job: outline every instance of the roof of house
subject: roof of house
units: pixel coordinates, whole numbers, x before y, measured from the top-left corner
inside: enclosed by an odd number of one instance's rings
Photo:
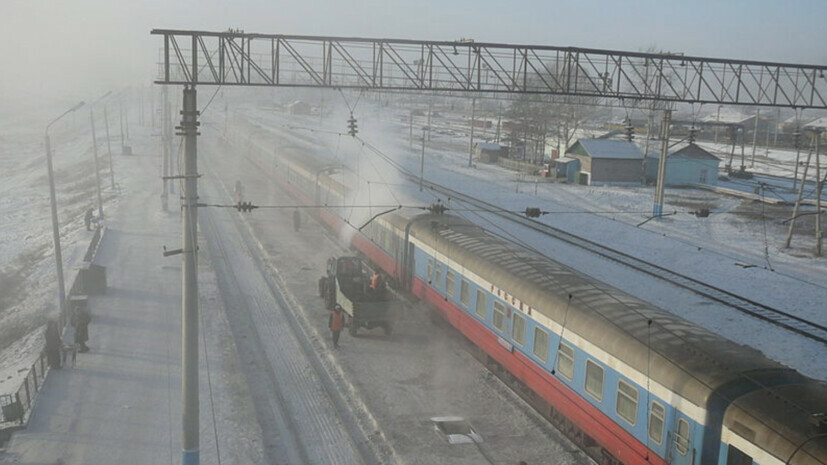
[[[822,117],[812,121],[804,126],[806,128],[827,128],[827,117]]]
[[[578,144],[586,151],[591,158],[610,159],[641,159],[645,156],[634,143],[626,141],[599,139],[580,139],[566,152],[569,153]]]
[[[577,159],[566,157],[560,157],[556,159],[554,159],[555,162],[559,164],[563,164],[575,161],[577,161]]]
[[[720,159],[709,152],[698,146],[694,144],[690,144],[670,154],[669,153],[669,157],[678,157],[685,158],[698,159],[715,160],[720,161]]]

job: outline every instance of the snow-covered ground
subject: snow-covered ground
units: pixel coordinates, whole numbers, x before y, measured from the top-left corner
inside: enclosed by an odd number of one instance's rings
[[[781,248],[786,228],[778,222],[786,213],[706,191],[668,189],[666,210],[690,211],[702,207],[712,208],[713,216],[705,219],[683,213],[639,226],[651,209],[651,188],[588,187],[535,182],[493,165],[467,166],[467,139],[448,132],[434,135],[426,147],[425,177],[515,211],[534,205],[550,212],[542,221],[763,302],[826,323],[822,302],[827,286],[826,260],[813,258],[811,233],[800,231],[791,250]],[[113,273],[114,292],[98,301],[124,314],[97,319],[97,348],[121,351],[86,354],[76,372],[63,371],[48,382],[52,395],[41,399],[44,410],[58,415],[40,419],[28,440],[50,441],[43,433],[59,431],[86,452],[138,454],[141,449],[118,450],[126,430],[115,414],[105,446],[84,443],[81,437],[102,427],[79,419],[80,430],[71,430],[65,420],[75,411],[51,410],[103,400],[135,425],[156,425],[142,430],[160,461],[176,461],[178,418],[168,413],[178,402],[177,331],[178,269],[153,254],[163,245],[177,245],[177,216],[159,214],[157,140],[148,127],[136,132],[137,155],[127,162],[115,155],[116,178],[129,202],[129,211],[140,209],[147,219],[130,218],[113,191],[106,189],[106,210],[123,234],[110,236],[124,251],[103,256],[114,268],[120,263],[151,263],[139,279],[154,291],[130,291],[130,275]],[[438,442],[428,418],[441,414],[464,414],[498,449],[502,460],[512,460],[522,450],[527,458],[541,460],[556,434],[540,426],[532,412],[522,411],[453,341],[438,338],[421,317],[411,317],[409,331],[398,331],[399,343],[387,345],[381,338],[345,339],[341,354],[323,357],[325,366],[339,375],[354,403],[363,405],[377,423],[373,439],[395,445],[387,455],[400,463],[431,463],[428,454],[474,463],[474,449],[455,449]],[[4,234],[0,237],[0,255],[3,259],[0,326],[7,336],[0,347],[0,390],[11,393],[19,387],[16,372],[29,366],[41,348],[43,318],[55,308],[54,275],[42,135],[34,120],[1,124],[3,183],[0,187]],[[524,231],[481,212],[464,211],[460,203],[442,198],[450,207],[498,233],[509,234],[556,259],[742,343],[753,346],[808,375],[824,379],[827,368],[821,345],[727,310],[596,257]],[[200,265],[204,336],[203,373],[209,360],[213,383],[202,383],[202,424],[205,463],[212,463],[219,444],[226,463],[255,463],[267,453],[245,369],[237,348],[207,253]],[[246,136],[280,143],[275,149],[299,146],[350,166],[371,183],[360,187],[355,203],[427,205],[439,197],[401,179],[381,157],[355,139],[319,131],[320,117],[290,117],[271,108],[229,101],[231,112],[206,112],[201,132],[245,131],[244,119],[262,126]],[[316,307],[315,284],[326,255],[335,249],[319,229],[304,231],[301,243],[277,242],[285,233],[285,217],[257,211],[247,219],[271,267],[282,271],[316,347],[325,348],[325,314]],[[88,113],[67,118],[52,128],[64,253],[67,271],[78,262],[90,238],[82,226],[82,212],[95,202]],[[408,126],[400,121],[404,111],[363,102],[357,111],[361,137],[407,169],[418,173],[420,160],[418,141],[409,149]],[[241,154],[230,151],[219,168],[226,183],[248,175]],[[265,179],[258,179],[248,199],[256,203],[286,202]],[[137,342],[134,350],[120,347],[135,330],[156,343],[149,352]],[[337,132],[344,131],[347,113],[325,116],[320,127]],[[137,373],[115,367],[113,355],[128,357],[148,380],[140,383]],[[553,448],[558,463],[580,463],[559,444]],[[228,203],[214,188],[201,191],[204,202]],[[358,224],[377,211],[373,209],[353,209],[350,220]],[[38,457],[47,461],[59,456],[56,441]],[[260,285],[244,292],[245,298],[264,302]],[[125,391],[121,396],[104,397],[96,389]],[[219,434],[211,437],[213,407]],[[304,262],[288,272],[281,264]],[[96,373],[108,378],[84,384]],[[104,161],[102,173],[105,187],[109,176]],[[381,363],[368,363],[382,353]],[[124,458],[122,463],[142,463]]]
[[[651,214],[653,190],[649,187],[583,186],[538,182],[499,167],[484,164],[468,167],[467,139],[451,134],[433,134],[425,149],[425,178],[496,204],[507,210],[520,211],[530,206],[550,211],[541,221],[766,304],[789,311],[822,324],[827,323],[822,304],[827,286],[827,259],[813,257],[812,221],[800,221],[790,249],[783,248],[788,226],[780,222],[789,217],[790,208],[769,206],[707,191],[692,189],[667,189],[665,211],[679,211],[676,215],[639,225]],[[500,234],[513,237],[566,264],[741,343],[754,346],[769,356],[822,380],[827,372],[827,362],[822,358],[823,345],[740,314],[604,260],[517,228],[482,212],[461,212],[469,207],[429,192],[419,193],[416,185],[401,179],[392,167],[354,138],[330,133],[344,132],[347,113],[319,116],[289,116],[277,109],[253,104],[235,109],[236,121],[247,119],[260,129],[252,130],[252,139],[271,141],[262,135],[266,130],[283,139],[282,146],[298,145],[347,165],[371,184],[361,186],[357,204],[426,205],[440,197],[460,214]],[[413,173],[420,173],[421,139],[409,144],[408,110],[361,104],[359,115],[360,137]],[[708,218],[698,218],[689,212],[706,207],[714,213]],[[369,212],[356,211],[351,221],[358,225]]]
[[[57,313],[57,288],[44,137],[45,125],[61,112],[57,109],[54,115],[22,114],[13,119],[0,121],[0,230],[0,370],[0,394],[14,393],[42,347],[42,333],[47,317]],[[83,219],[85,210],[97,206],[91,131],[88,107],[64,116],[49,131],[52,148],[61,243],[67,291],[89,243],[92,233],[85,230]],[[100,163],[100,169],[105,213],[117,209],[117,196],[111,186],[108,157],[102,118],[96,119]],[[120,178],[115,158],[116,181]],[[113,137],[113,150],[118,146]]]

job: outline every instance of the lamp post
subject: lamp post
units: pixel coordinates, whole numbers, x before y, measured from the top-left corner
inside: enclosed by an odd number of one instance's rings
[[[90,105],[90,119],[92,132],[93,150],[95,169],[96,185],[99,217],[101,220],[104,216],[103,212],[101,188],[101,182],[99,168],[99,163],[97,149],[97,145],[93,109],[94,105],[112,93],[109,91],[100,97]]]
[[[53,238],[55,246],[55,255],[57,271],[58,285],[58,307],[62,318],[64,317],[65,293],[62,258],[61,252],[57,211],[55,188],[51,150],[50,138],[48,132],[50,127],[56,122],[68,114],[75,111],[84,105],[84,102],[80,102],[53,120],[46,126],[45,133],[45,142],[48,176],[50,192],[51,220],[52,220]]]

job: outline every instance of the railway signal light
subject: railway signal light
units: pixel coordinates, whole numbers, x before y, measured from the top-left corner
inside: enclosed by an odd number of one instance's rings
[[[358,132],[357,124],[357,120],[353,117],[352,112],[348,121],[348,134],[352,136],[353,137],[355,137]]]
[[[445,214],[443,213],[449,209],[445,206],[445,205],[440,202],[431,205],[428,207],[428,211],[433,214],[438,214],[436,215]]]
[[[243,201],[237,203],[236,208],[239,212],[248,212],[260,207],[253,205],[251,201],[243,202]]]

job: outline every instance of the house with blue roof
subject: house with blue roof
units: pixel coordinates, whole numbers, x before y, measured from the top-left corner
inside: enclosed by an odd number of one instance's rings
[[[721,160],[713,154],[692,143],[667,155],[665,178],[665,186],[689,186],[695,184],[717,185],[718,171]],[[657,179],[659,156],[654,153],[647,156],[645,171],[647,182],[654,183]]]
[[[565,157],[578,160],[580,164],[579,173],[575,177],[577,183],[591,185],[603,184],[630,185],[640,185],[644,178],[644,154],[634,143],[626,141],[601,139],[580,139],[566,151]]]

